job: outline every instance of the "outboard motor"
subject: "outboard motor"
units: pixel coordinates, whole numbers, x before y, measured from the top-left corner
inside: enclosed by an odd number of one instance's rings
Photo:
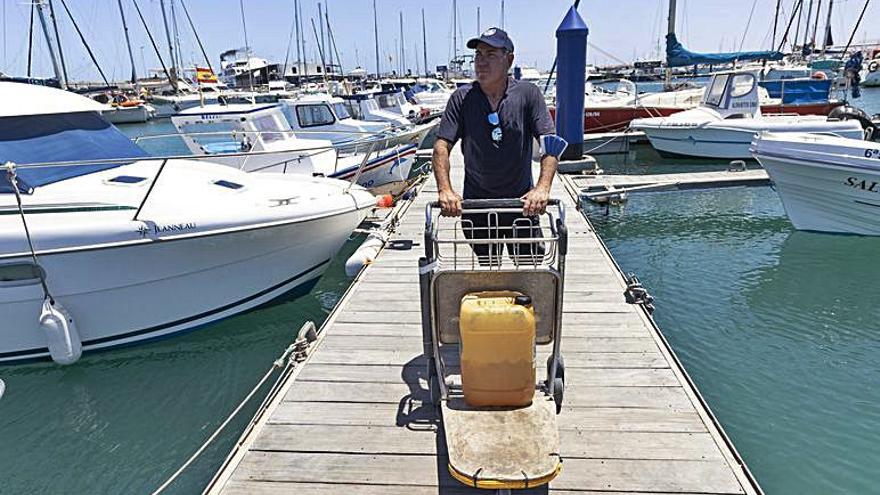
[[[866,138],[870,140],[874,138],[880,137],[877,131],[877,126],[868,114],[862,110],[856,107],[848,105],[842,105],[833,109],[828,116],[829,120],[858,120],[866,134]]]

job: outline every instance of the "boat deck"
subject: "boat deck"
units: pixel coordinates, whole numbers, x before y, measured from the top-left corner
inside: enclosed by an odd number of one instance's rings
[[[332,493],[383,494],[461,494],[482,492],[462,485],[448,475],[446,447],[437,412],[429,403],[422,350],[417,260],[423,253],[424,204],[437,198],[434,183],[429,181],[404,213],[391,241],[375,262],[363,270],[323,326],[322,332],[307,360],[290,376],[209,486],[209,493],[238,494],[294,493],[301,495]],[[568,205],[570,238],[563,323],[563,351],[566,361],[566,394],[563,412],[558,416],[564,469],[549,487],[521,491],[525,493],[676,493],[749,494],[762,493],[655,325],[642,307],[624,303],[625,282],[616,265],[586,219],[575,210],[579,186],[570,177],[555,181],[553,194]],[[461,184],[463,173],[462,157],[453,153],[453,181]]]

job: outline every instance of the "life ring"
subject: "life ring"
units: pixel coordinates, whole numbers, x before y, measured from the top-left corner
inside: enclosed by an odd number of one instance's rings
[[[880,67],[880,62],[876,61],[872,61],[868,66],[868,71],[872,73],[877,71]]]

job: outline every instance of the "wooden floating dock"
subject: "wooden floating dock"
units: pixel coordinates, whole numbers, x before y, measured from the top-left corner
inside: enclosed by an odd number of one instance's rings
[[[419,195],[406,206],[390,242],[374,263],[363,270],[328,318],[307,359],[291,374],[252,428],[248,430],[207,489],[212,494],[456,494],[488,493],[461,485],[448,474],[444,438],[437,412],[430,404],[422,354],[417,259],[423,255],[424,204],[437,198],[434,183],[429,179]],[[563,177],[555,181],[553,195],[563,200],[568,208],[569,241],[562,346],[566,362],[566,398],[559,420],[564,472],[546,488],[526,490],[521,493],[617,493],[758,494],[762,492],[663,337],[643,308],[624,302],[625,279],[587,220],[576,210],[579,188],[574,179]],[[453,183],[460,186],[463,176],[462,158],[457,149],[453,155]]]
[[[746,186],[762,186],[770,184],[770,180],[766,171],[762,169],[720,171],[643,175],[571,175],[566,177],[580,193],[587,196],[600,195],[608,191],[624,189],[634,191],[653,191],[701,189]]]

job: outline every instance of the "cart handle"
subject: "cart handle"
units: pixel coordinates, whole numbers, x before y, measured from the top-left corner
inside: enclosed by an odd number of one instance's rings
[[[510,198],[508,199],[462,199],[461,204],[461,210],[507,209],[521,208],[524,204],[521,198]],[[433,230],[433,225],[432,210],[441,207],[439,200],[427,203],[425,210],[426,223],[425,238],[426,250],[429,245],[432,238]],[[565,204],[558,199],[554,198],[549,198],[546,206],[553,206],[557,208],[559,212],[559,219],[562,225],[566,225],[566,215]],[[428,252],[428,257],[431,258],[433,253]],[[555,226],[551,222],[551,227]]]
[[[522,200],[518,198],[512,199],[465,199],[461,201],[461,206],[462,210],[471,209],[489,209],[512,208],[521,208],[523,204]],[[552,198],[548,199],[547,206],[558,206],[561,204],[559,199]],[[432,208],[439,208],[440,204],[438,200],[428,204]]]

